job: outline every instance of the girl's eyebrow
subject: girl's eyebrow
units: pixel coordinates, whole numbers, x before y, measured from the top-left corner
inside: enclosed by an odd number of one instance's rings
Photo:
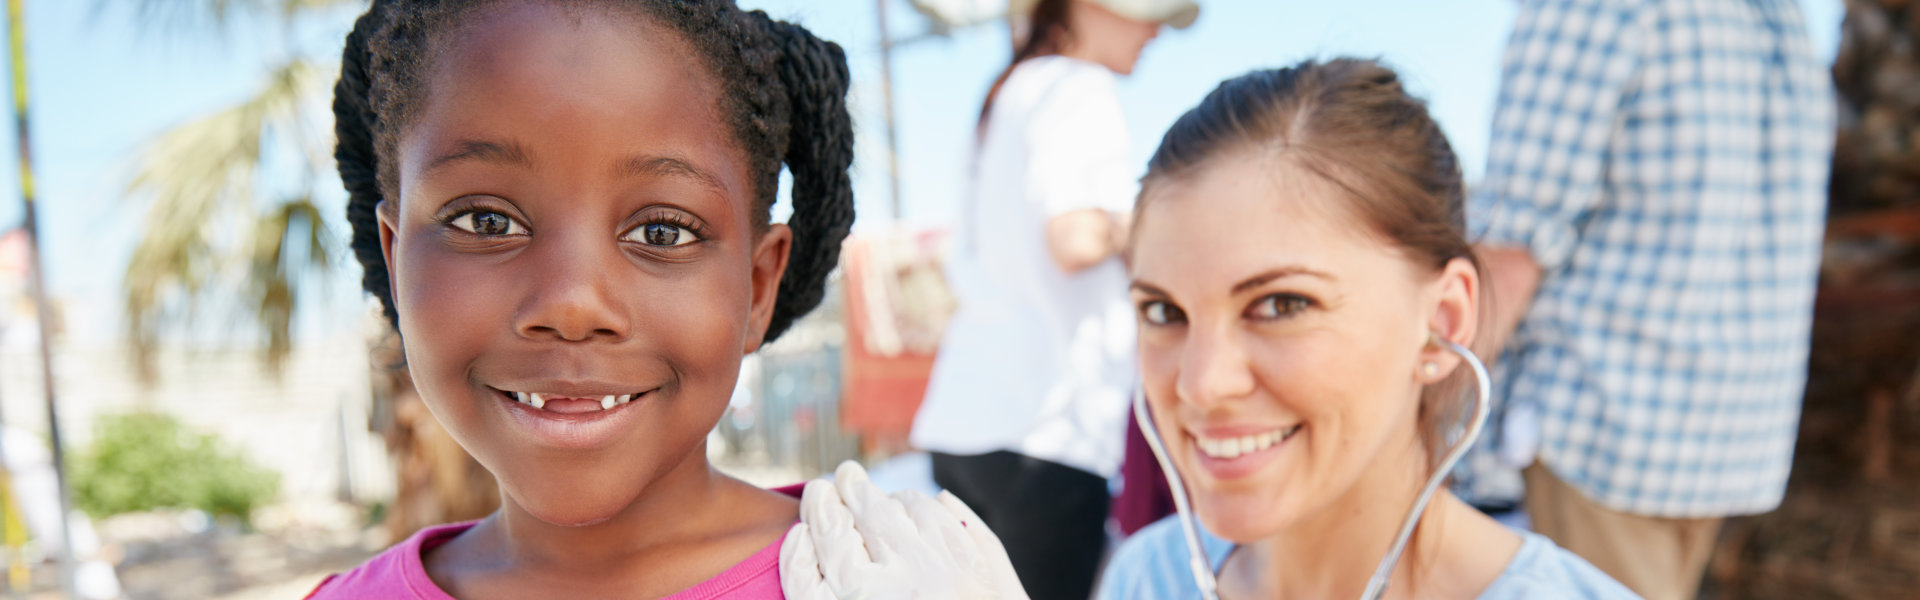
[[[623,177],[638,178],[680,177],[694,180],[722,195],[727,195],[727,189],[718,178],[687,160],[678,157],[641,154],[630,157],[618,164],[616,174]]]
[[[499,163],[525,167],[533,166],[529,154],[519,143],[511,141],[499,142],[469,139],[463,139],[454,143],[452,150],[436,158],[429,163],[425,171],[429,173],[439,168],[455,162],[470,160]]]
[[[522,167],[532,167],[531,154],[519,142],[464,139],[452,143],[453,149],[430,161],[426,169],[428,173],[453,163],[465,161],[490,162]],[[619,162],[616,168],[616,175],[623,177],[683,177],[691,179],[724,195],[727,190],[717,177],[688,160],[673,156],[660,156],[643,154],[629,157]]]

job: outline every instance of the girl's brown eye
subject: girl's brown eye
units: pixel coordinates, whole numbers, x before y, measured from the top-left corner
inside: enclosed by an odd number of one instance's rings
[[[485,236],[499,236],[525,234],[526,230],[511,218],[501,213],[489,211],[475,211],[457,217],[451,222],[454,226],[470,233]]]
[[[687,229],[676,225],[664,223],[649,223],[638,228],[629,238],[637,237],[639,242],[650,246],[669,247],[682,246],[696,242],[700,239]]]

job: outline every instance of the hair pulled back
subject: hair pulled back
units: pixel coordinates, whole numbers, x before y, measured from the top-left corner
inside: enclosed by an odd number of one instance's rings
[[[761,11],[742,11],[730,0],[552,0],[565,4],[628,11],[681,34],[721,85],[720,108],[746,157],[754,185],[754,224],[757,232],[768,226],[783,163],[792,175],[792,249],[764,340],[770,343],[821,301],[826,283],[855,215],[850,177],[854,133],[845,102],[850,80],[845,56],[839,45],[819,39],[800,26],[772,19]],[[388,323],[398,326],[386,262],[380,244],[376,209],[383,199],[397,199],[396,149],[399,138],[429,94],[427,84],[442,35],[482,9],[508,0],[375,0],[347,38],[333,105],[337,133],[336,161],[349,196],[348,217],[353,233],[351,246],[364,269],[363,288],[381,301]]]
[[[1071,38],[1070,7],[1072,0],[1037,0],[1028,14],[1023,15],[1026,29],[1024,39],[1016,39],[1015,51],[1008,65],[996,78],[983,101],[976,127],[983,132],[994,101],[998,93],[1012,73],[1021,63],[1029,59],[1058,54],[1063,51]]]
[[[1143,206],[1165,184],[1196,175],[1208,165],[1229,156],[1251,153],[1314,175],[1344,193],[1337,204],[1416,263],[1437,272],[1453,259],[1465,259],[1480,267],[1466,235],[1463,179],[1455,153],[1423,102],[1407,93],[1395,72],[1373,60],[1338,58],[1326,61],[1309,60],[1284,68],[1255,71],[1223,82],[1169,129],[1150,161],[1140,197]],[[1469,374],[1463,367],[1446,381],[1426,388],[1421,401],[1420,428],[1431,451],[1445,445],[1446,430],[1460,415],[1460,393]]]

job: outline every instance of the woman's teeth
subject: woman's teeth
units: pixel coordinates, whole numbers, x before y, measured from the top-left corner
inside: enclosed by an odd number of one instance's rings
[[[537,409],[544,409],[546,402],[546,398],[554,396],[550,394],[510,392],[514,399],[521,404],[529,405]],[[612,395],[604,396],[600,399],[600,409],[605,410],[629,403],[637,394],[630,394],[616,396]]]
[[[1286,439],[1298,430],[1300,425],[1260,434],[1230,438],[1212,438],[1195,436],[1196,444],[1205,456],[1221,459],[1230,459],[1268,448]]]

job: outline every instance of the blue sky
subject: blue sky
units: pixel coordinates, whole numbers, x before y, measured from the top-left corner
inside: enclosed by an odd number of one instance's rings
[[[357,10],[317,16],[288,31],[271,16],[243,15],[221,33],[209,27],[166,29],[139,23],[127,9],[97,9],[95,0],[28,0],[27,5],[35,161],[52,293],[68,302],[68,332],[76,343],[106,343],[119,336],[120,281],[146,212],[146,203],[125,194],[142,144],[168,128],[246,98],[272,66],[293,53],[333,58]],[[1142,166],[1161,131],[1223,78],[1312,56],[1353,55],[1383,58],[1402,72],[1414,92],[1427,98],[1474,180],[1482,167],[1501,50],[1517,6],[1513,0],[1344,0],[1339,2],[1203,0],[1201,19],[1188,30],[1164,32],[1121,88],[1135,155]],[[903,220],[916,225],[939,225],[956,213],[975,115],[986,87],[1008,59],[1005,26],[992,24],[905,46],[894,54],[894,82],[902,174]],[[885,223],[890,216],[881,114],[875,4],[867,0],[742,0],[742,4],[799,22],[846,47],[855,76],[854,107],[859,135],[855,178],[861,229]],[[358,326],[366,304],[358,292],[359,268],[348,257],[325,279],[325,292],[299,319],[302,337]],[[1834,52],[1842,9],[1841,0],[1802,0],[1816,48],[1829,60]],[[20,218],[16,172],[0,168],[0,227],[12,227]],[[897,38],[920,31],[925,22],[901,0],[888,0]],[[319,199],[331,216],[340,216],[344,194],[328,179]],[[5,120],[0,160],[14,164],[11,119]],[[336,219],[334,233],[345,249],[345,220]]]

